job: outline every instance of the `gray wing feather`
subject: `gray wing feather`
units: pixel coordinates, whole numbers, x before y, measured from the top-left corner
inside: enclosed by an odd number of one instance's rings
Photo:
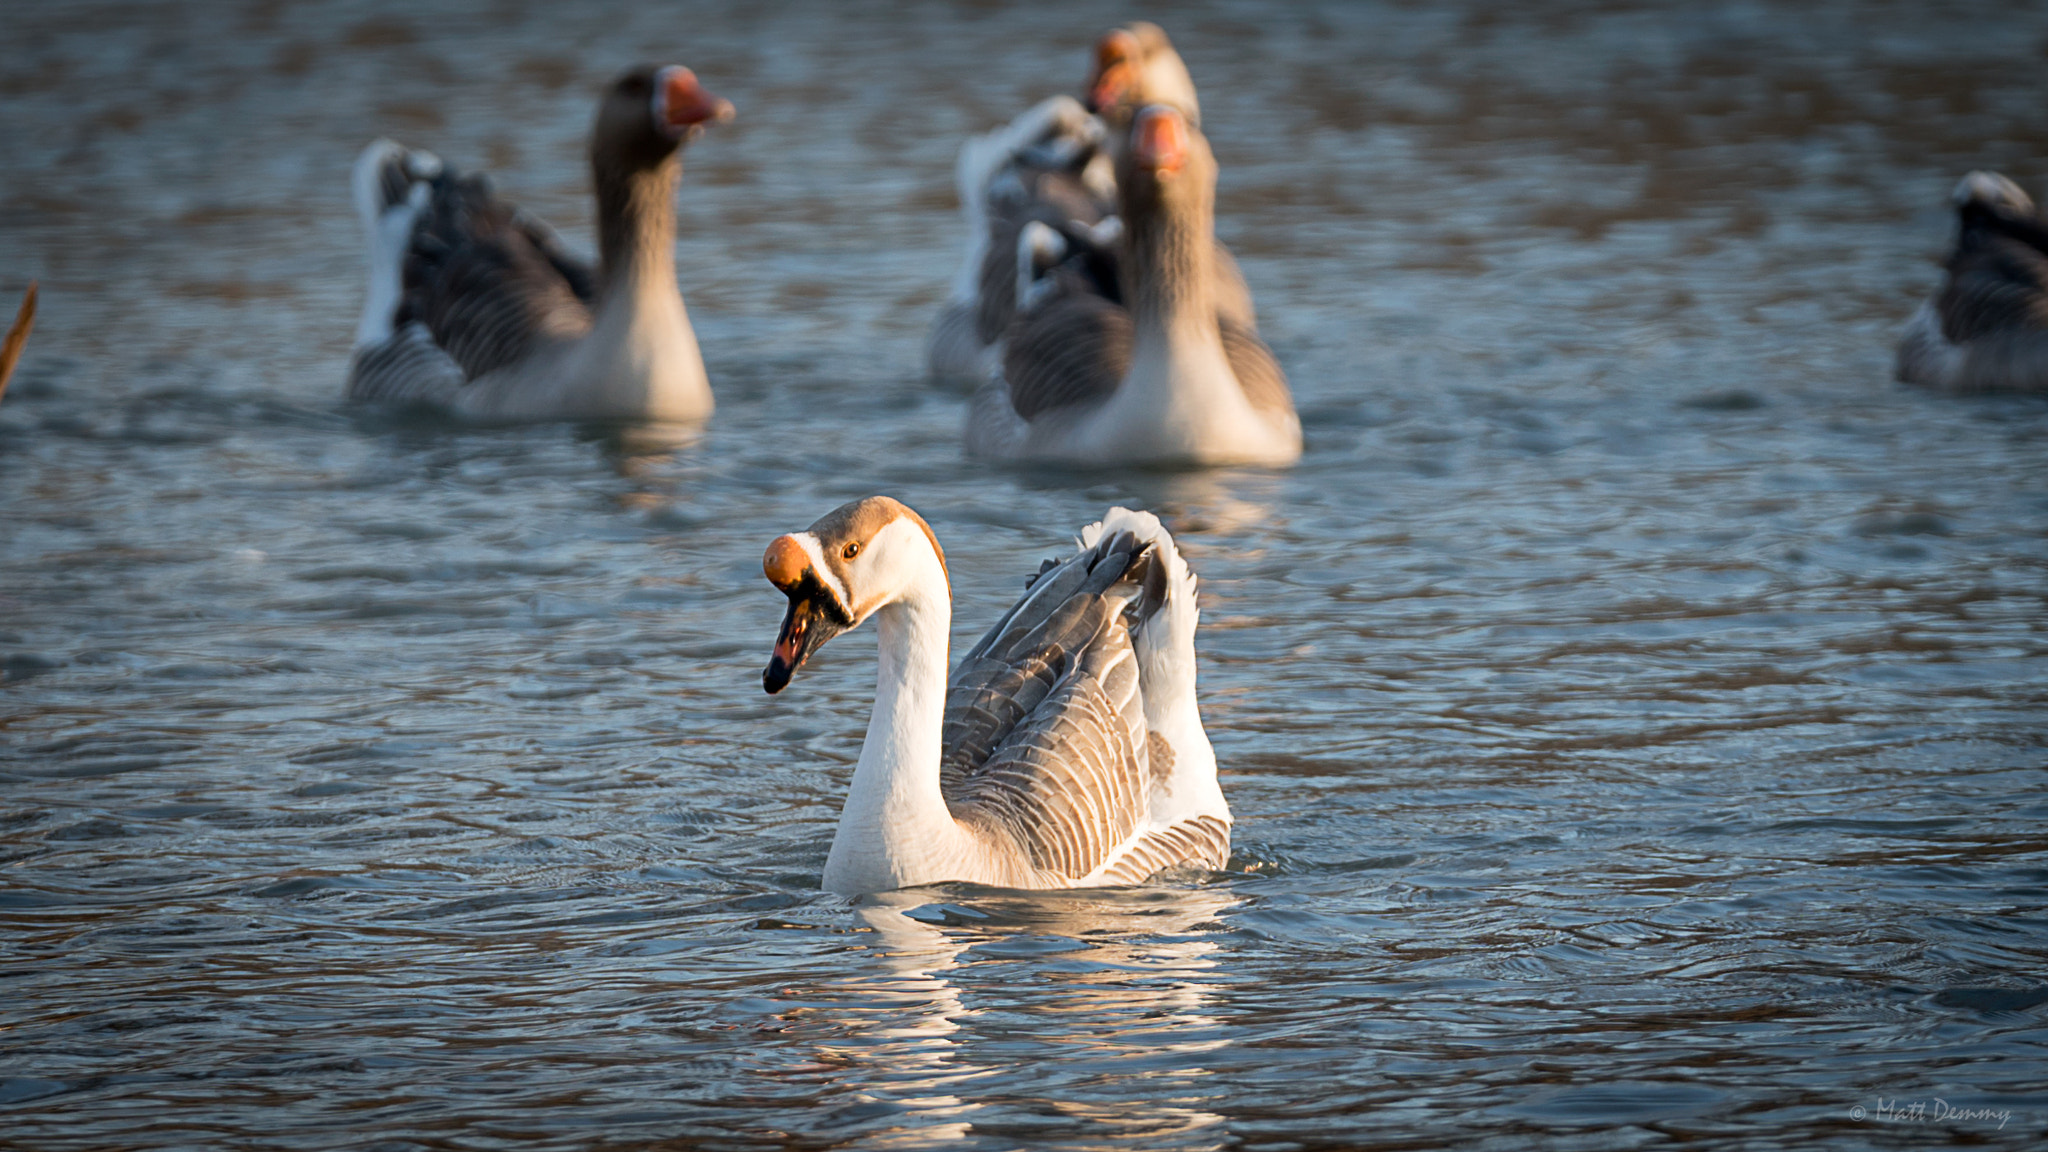
[[[566,254],[544,228],[494,196],[483,178],[438,177],[431,204],[416,226],[403,270],[405,294],[399,320],[423,322],[437,343],[471,380],[523,359],[548,340],[576,338],[589,330],[591,314],[586,294],[592,290],[588,271]]]
[[[1218,317],[1225,355],[1234,374],[1253,409],[1264,412],[1293,413],[1294,407],[1286,377],[1268,347],[1254,330],[1242,326],[1226,317]]]
[[[1020,318],[1013,325],[1004,351],[1003,373],[1013,409],[1026,421],[1055,408],[1101,401],[1115,392],[1129,369],[1135,341],[1134,327],[1129,311],[1103,297],[1084,291],[1071,291],[1055,297]]]
[[[1079,169],[1047,171],[1019,163],[992,186],[988,205],[989,233],[977,288],[976,333],[982,344],[991,344],[1002,337],[1016,316],[1017,236],[1029,222],[1042,222],[1064,233],[1098,224],[1113,208],[1095,199],[1077,175]]]
[[[1014,844],[1036,869],[1074,880],[1089,874],[1135,833],[1144,810],[1150,772],[1144,756],[1146,734],[1135,659],[1115,606],[1099,596],[1085,600],[1073,623],[1096,625],[1078,652],[1064,652],[1066,668],[1052,689],[1005,734],[982,765],[956,782],[954,810],[964,822]]]
[[[1211,815],[1202,815],[1175,824],[1145,837],[1118,859],[1102,878],[1104,884],[1136,884],[1168,868],[1185,865],[1221,869],[1228,863],[1230,828],[1225,821]]]
[[[1937,302],[1945,337],[1958,344],[1992,335],[2020,331],[2048,331],[2048,254],[2018,241],[2002,237],[1980,244],[1968,253],[1960,253],[1952,263],[1949,279]]]
[[[353,401],[402,406],[445,406],[467,380],[462,369],[435,341],[423,325],[410,323],[400,326],[385,343],[359,349],[353,357],[347,397]]]
[[[1035,868],[1074,880],[1090,874],[1136,833],[1152,781],[1154,740],[1146,727],[1131,631],[1165,603],[1164,569],[1132,535],[1121,532],[1061,563],[1042,568],[1019,601],[964,655],[950,680],[943,735],[941,788],[957,817],[992,838],[1012,844]]]
[[[1220,319],[1227,324],[1234,324],[1246,330],[1255,331],[1257,326],[1256,315],[1249,288],[1243,277],[1241,269],[1233,254],[1220,240],[1214,244],[1214,289],[1217,311]]]

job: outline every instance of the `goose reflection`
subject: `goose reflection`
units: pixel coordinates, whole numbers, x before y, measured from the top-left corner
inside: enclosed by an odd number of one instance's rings
[[[1208,1084],[1204,1055],[1230,1042],[1212,1009],[1219,917],[1237,902],[1226,889],[1166,887],[1015,893],[951,885],[866,896],[853,908],[867,962],[827,986],[792,989],[814,1044],[813,1072],[829,1071],[846,1121],[887,1119],[863,1135],[888,1147],[925,1147],[963,1138],[979,1124],[1046,1124],[1052,1115],[1106,1143],[1192,1132],[1222,1123],[1204,1104],[1224,1090]],[[1096,1069],[1130,1070],[1135,1061],[1146,1067],[1146,1098],[1105,1101],[1088,1088]],[[1020,1059],[1020,1034],[1039,1054]]]

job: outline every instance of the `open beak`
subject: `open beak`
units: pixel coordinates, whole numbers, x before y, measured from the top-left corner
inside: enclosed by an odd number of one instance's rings
[[[705,124],[730,120],[735,112],[731,102],[715,96],[702,87],[691,68],[672,66],[662,70],[658,78],[656,118],[668,135],[676,139],[693,138]]]
[[[764,558],[764,570],[770,581],[788,596],[789,603],[768,664],[763,674],[763,687],[768,694],[779,693],[814,651],[832,638],[854,627],[854,619],[819,577],[808,556],[792,536],[783,535],[771,543]]]

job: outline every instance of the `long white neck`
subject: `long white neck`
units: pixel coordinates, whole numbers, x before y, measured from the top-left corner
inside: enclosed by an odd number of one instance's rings
[[[855,895],[962,877],[955,875],[964,850],[965,834],[950,814],[939,785],[951,607],[946,579],[935,558],[907,594],[873,613],[880,633],[876,698],[862,751],[823,874],[826,889]]]

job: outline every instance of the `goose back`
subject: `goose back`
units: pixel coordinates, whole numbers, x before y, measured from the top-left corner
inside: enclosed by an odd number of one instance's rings
[[[1017,320],[1005,345],[1002,369],[1011,409],[1026,422],[1054,409],[1100,402],[1112,395],[1129,371],[1136,336],[1130,311],[1101,295],[1072,287],[1056,295]]]
[[[1945,266],[1944,285],[1915,315],[1898,349],[1897,376],[1906,381],[1961,392],[2048,391],[2048,225],[2019,186],[1993,173],[1973,172],[1956,189],[1958,225],[1956,245]]]
[[[486,178],[445,175],[436,181],[429,209],[416,226],[404,268],[405,295],[400,318],[418,320],[471,380],[527,359],[547,342],[576,340],[590,331],[595,294],[593,270],[565,252],[550,230],[494,195]]]
[[[962,657],[949,680],[942,744],[941,789],[954,816],[986,840],[1059,882],[1135,882],[1176,863],[1220,865],[1227,854],[1228,823],[1209,815],[1153,827],[1148,820],[1148,799],[1172,771],[1175,757],[1167,739],[1147,727],[1143,679],[1132,635],[1164,607],[1170,589],[1156,547],[1126,531],[1107,535],[1065,562],[1047,561],[1019,601]]]

